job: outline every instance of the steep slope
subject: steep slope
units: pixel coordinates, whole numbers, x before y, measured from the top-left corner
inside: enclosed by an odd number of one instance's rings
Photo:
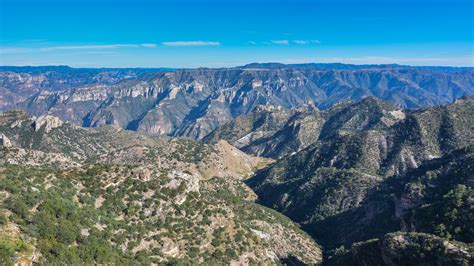
[[[85,86],[78,86],[64,91],[41,91],[26,100],[22,99],[18,106],[32,114],[38,115],[48,113],[83,126],[93,127],[109,124],[150,134],[185,136],[200,139],[208,135],[211,131],[236,117],[253,111],[259,105],[270,105],[288,109],[301,107],[309,102],[314,103],[319,109],[325,109],[340,102],[349,100],[358,101],[368,96],[373,96],[404,107],[420,107],[436,105],[450,102],[466,94],[473,94],[474,72],[470,69],[421,68],[400,66],[335,67],[335,68],[280,65],[276,67],[263,68],[260,66],[223,69],[205,69],[183,70],[146,75],[138,80],[126,80],[113,85],[98,84]]]
[[[306,148],[292,155],[283,158],[266,168],[259,171],[246,182],[255,190],[261,203],[282,212],[299,223],[326,247],[331,248],[380,236],[386,233],[400,230],[429,232],[444,236],[435,227],[447,227],[451,237],[458,230],[457,240],[472,243],[469,230],[458,223],[472,224],[472,208],[468,206],[458,206],[463,222],[435,218],[439,209],[423,212],[416,209],[427,204],[434,206],[449,197],[449,193],[461,193],[468,205],[472,198],[472,150],[474,135],[474,98],[466,97],[450,105],[413,111],[407,110],[401,112],[371,99],[333,110],[337,115],[332,116],[324,123],[318,140]],[[402,195],[403,189],[409,189],[406,195]],[[415,215],[412,220],[403,216]],[[423,194],[423,199],[416,198]]]
[[[221,140],[225,140],[246,153],[269,158],[277,158],[302,149],[317,140],[319,131],[322,123],[324,119],[315,107],[305,106],[301,108],[288,111],[280,108],[259,106],[256,110],[249,114],[241,116],[227,123],[213,131],[202,140],[211,143]]]
[[[240,117],[216,129],[202,140],[210,142],[220,139],[226,140],[247,153],[259,156],[275,158],[280,158],[298,151],[302,150],[317,141],[332,138],[336,135],[357,130],[365,130],[373,128],[387,128],[406,116],[403,111],[372,97],[367,97],[356,103],[347,102],[336,105],[324,111],[320,111],[312,105],[306,105],[302,108],[286,112],[276,109],[271,112],[278,115],[283,112],[288,115],[280,118],[280,123],[272,125],[272,130],[261,134],[260,129],[246,128],[244,124],[254,124],[259,122],[256,118],[260,116],[262,112],[258,111]]]
[[[341,250],[327,261],[324,265],[469,265],[473,259],[472,255],[473,253],[472,247],[460,242],[446,240],[432,235],[420,233],[392,233],[387,235],[380,239],[376,239],[354,244],[350,250]]]
[[[237,148],[241,149],[256,140],[272,135],[283,126],[288,120],[292,116],[293,112],[272,106],[257,106],[255,110],[249,114],[240,116],[233,120],[219,127],[204,138],[203,141],[210,142],[216,142],[219,140],[226,140]]]
[[[74,264],[87,263],[111,264],[197,262],[206,264],[225,263],[274,263],[288,258],[310,264],[320,263],[323,257],[319,246],[286,217],[272,210],[254,203],[255,194],[240,180],[266,161],[245,154],[223,141],[210,145],[186,139],[173,139],[166,137],[148,137],[110,127],[95,129],[80,128],[51,116],[30,117],[19,110],[0,114],[0,239],[1,263],[9,264],[13,262],[53,264],[62,263]]]
[[[256,139],[240,149],[247,153],[265,157],[276,158],[280,158],[293,152],[301,150],[317,140],[318,135],[323,119],[319,113],[306,110],[295,112],[282,127],[271,135]]]
[[[439,159],[434,159],[425,163],[417,169],[409,172],[403,177],[391,177],[385,180],[369,193],[359,205],[322,220],[311,222],[306,228],[320,241],[330,247],[338,246],[342,244],[349,245],[356,241],[361,241],[381,236],[386,233],[400,230],[407,231],[424,232],[472,244],[474,235],[471,227],[474,217],[472,209],[473,188],[472,171],[474,164],[472,147],[455,151]]]

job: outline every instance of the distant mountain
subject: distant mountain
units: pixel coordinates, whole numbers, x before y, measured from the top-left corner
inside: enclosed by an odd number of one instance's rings
[[[202,69],[169,71],[141,70],[136,69],[93,71],[79,70],[73,75],[68,67],[60,67],[52,72],[48,69],[8,69],[0,73],[0,109],[21,108],[34,115],[51,114],[76,124],[88,127],[96,127],[106,124],[150,134],[177,136],[185,136],[197,139],[202,139],[215,129],[237,117],[252,112],[260,105],[273,106],[287,110],[313,104],[320,109],[326,109],[338,103],[350,100],[356,102],[368,96],[373,96],[401,107],[416,108],[449,103],[465,94],[474,94],[474,70],[470,68],[417,67],[391,65],[360,66],[337,64],[315,64],[285,65],[273,64],[251,64],[243,67],[216,69]]]
[[[460,72],[473,69],[470,67],[460,67],[438,66],[414,66],[394,64],[369,64],[361,65],[338,63],[312,63],[292,64],[270,63],[251,63],[238,68],[255,69],[279,69],[283,68],[304,69],[334,70],[347,70],[370,69],[391,69],[395,68],[402,69],[428,69],[433,71],[450,72]]]
[[[66,65],[62,65],[56,66],[52,66],[0,66],[0,71],[5,72],[9,71],[12,72],[18,72],[32,74],[32,75],[43,74],[49,72],[54,72],[57,74],[61,73],[66,75],[69,74],[83,75],[85,73],[101,73],[106,72],[113,73],[111,72],[120,73],[149,73],[167,71],[173,71],[177,69],[171,68],[74,68]]]
[[[134,80],[149,73],[155,73],[171,69],[150,69],[122,68],[115,69],[113,68],[103,68],[99,69],[87,68],[73,68],[66,66],[44,66],[38,67],[24,66],[0,66],[0,111],[16,106],[14,105],[42,92],[54,92],[71,89],[76,87],[101,84],[107,86],[126,80]]]

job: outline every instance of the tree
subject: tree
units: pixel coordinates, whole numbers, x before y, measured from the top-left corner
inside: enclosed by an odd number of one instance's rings
[[[0,241],[0,265],[13,265],[12,260],[12,259],[15,255],[15,250],[12,244],[9,242],[2,239]]]
[[[58,226],[57,234],[57,238],[60,242],[65,244],[69,244],[73,243],[76,239],[77,235],[77,230],[76,226],[74,226],[72,222],[65,220],[67,221],[61,221]]]
[[[39,234],[44,238],[54,238],[56,234],[56,218],[49,213],[47,212],[41,211],[35,215],[33,222],[37,225]]]

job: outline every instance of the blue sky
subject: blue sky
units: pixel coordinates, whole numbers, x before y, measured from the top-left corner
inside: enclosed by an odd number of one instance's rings
[[[253,62],[274,62],[291,63],[314,62],[377,63],[395,63],[417,65],[439,65],[474,66],[474,12],[472,0],[278,0],[186,0],[182,1],[160,0],[0,0],[0,65],[68,65],[79,67],[216,67],[235,66]]]

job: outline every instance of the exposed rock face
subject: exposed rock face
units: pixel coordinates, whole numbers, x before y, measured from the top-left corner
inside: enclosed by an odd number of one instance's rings
[[[135,177],[143,181],[149,181],[151,177],[151,173],[149,169],[141,167],[142,168],[137,168],[132,170],[132,175],[137,176]]]
[[[474,94],[474,72],[470,69],[421,68],[398,66],[357,66],[309,65],[281,65],[277,66],[257,65],[226,69],[199,69],[149,74],[118,82],[87,83],[83,85],[74,83],[69,89],[47,90],[32,84],[35,93],[27,92],[14,102],[20,107],[35,115],[48,113],[77,124],[89,127],[95,127],[107,124],[150,134],[186,136],[198,139],[203,138],[213,130],[236,117],[253,111],[259,105],[272,105],[287,109],[314,105],[323,110],[340,102],[349,100],[358,101],[370,95],[404,107],[422,107],[447,103],[466,94]],[[22,74],[9,72],[5,79],[22,83],[13,76]],[[9,92],[15,91],[8,87]]]
[[[33,96],[41,92],[54,92],[71,89],[80,86],[93,86],[99,84],[109,86],[117,83],[123,80],[135,80],[148,73],[157,73],[166,69],[83,69],[77,69],[65,66],[22,67],[10,67],[0,66],[0,110],[5,110],[13,107],[18,103],[24,101]]]
[[[35,131],[39,130],[44,126],[45,133],[49,133],[52,129],[62,126],[63,122],[57,117],[49,115],[43,115],[37,118],[36,118],[33,124]]]
[[[220,140],[225,140],[241,150],[248,152],[245,148],[260,140],[273,135],[287,123],[289,119],[297,113],[297,111],[289,111],[273,106],[258,106],[251,114],[240,116],[233,120],[219,127],[204,138],[203,140],[209,142],[216,142]]]
[[[297,151],[301,150],[317,140],[324,120],[319,111],[303,107],[289,111],[278,108],[260,108],[251,114],[238,117],[238,118],[219,127],[202,140],[209,142],[213,142],[222,139],[230,142],[235,146],[247,153],[263,157],[280,158]]]
[[[0,133],[0,147],[7,148],[12,147],[12,144],[10,140],[2,133]]]

